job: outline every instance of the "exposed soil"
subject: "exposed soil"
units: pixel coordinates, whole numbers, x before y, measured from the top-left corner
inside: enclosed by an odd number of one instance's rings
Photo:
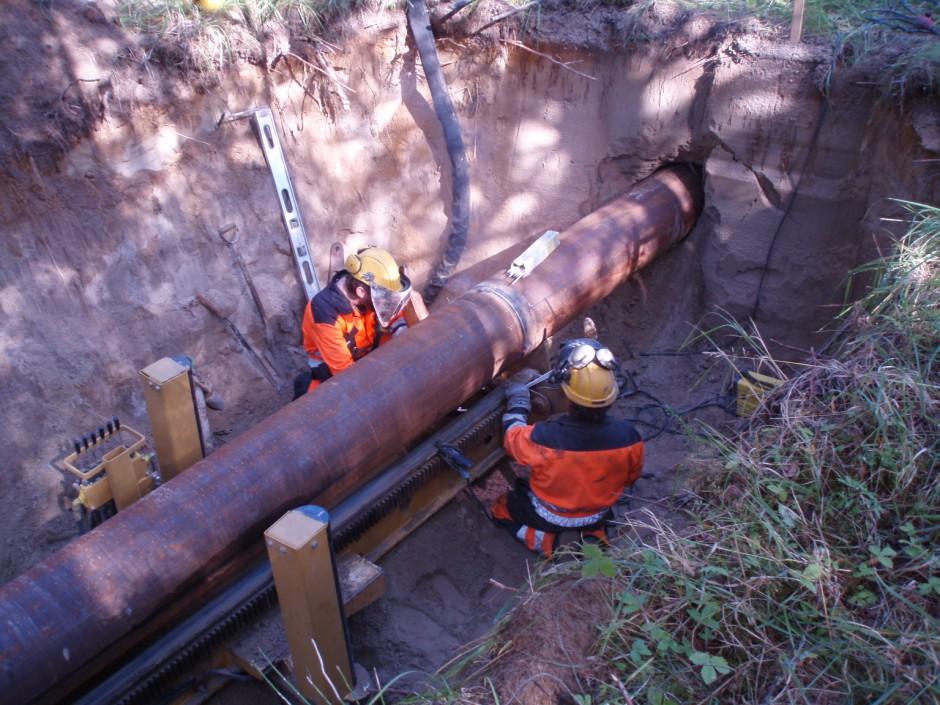
[[[398,12],[368,9],[337,27],[331,48],[296,37],[267,36],[257,53],[221,74],[190,74],[115,22],[115,5],[71,0],[45,5],[13,0],[0,7],[0,117],[0,353],[0,492],[8,500],[0,520],[0,581],[16,576],[78,535],[67,480],[56,466],[73,438],[114,415],[149,433],[137,371],[163,355],[187,353],[226,399],[226,409],[211,416],[218,444],[290,401],[289,380],[302,364],[299,323],[303,303],[264,160],[246,122],[219,124],[221,114],[266,104],[274,108],[322,281],[330,243],[385,246],[406,262],[420,287],[440,253],[448,216],[449,168],[442,137]],[[461,265],[467,282],[493,273],[482,262],[551,228],[562,229],[665,162],[685,159],[702,165],[707,195],[706,211],[691,237],[590,312],[641,388],[680,409],[720,394],[726,381],[703,355],[672,355],[707,312],[755,319],[781,355],[799,356],[826,337],[819,332],[843,297],[846,272],[891,242],[884,218],[901,212],[889,197],[936,202],[936,104],[921,98],[902,110],[884,101],[858,76],[836,73],[828,101],[818,89],[829,53],[811,45],[791,46],[770,35],[725,32],[699,17],[661,11],[637,17],[612,9],[547,8],[539,28],[539,51],[571,65],[590,79],[510,43],[520,26],[500,25],[480,39],[464,36],[498,9],[484,4],[438,46],[467,144],[473,187],[472,233]],[[510,537],[492,529],[469,501],[459,500],[388,557],[390,595],[352,620],[357,652],[386,679],[403,670],[432,671],[488,626],[511,593],[489,584],[489,577],[515,588],[525,579],[526,556]],[[624,512],[659,506],[680,487],[686,439],[666,433],[650,443],[647,473]],[[240,229],[238,247],[264,303],[272,336],[269,346],[244,279],[217,231],[230,222]],[[274,369],[282,385],[273,384],[225,326],[195,301],[198,293],[216,304]],[[317,50],[339,81],[308,68]],[[272,57],[282,39],[303,59]],[[624,399],[619,412],[636,415],[639,401]],[[695,416],[719,422],[722,412],[707,408]],[[450,559],[457,546],[470,558],[456,566]]]
[[[528,552],[504,532],[492,525],[477,503],[464,494],[445,508],[440,514],[406,540],[381,563],[387,572],[388,590],[386,596],[350,620],[355,658],[372,673],[377,673],[381,683],[387,683],[397,676],[408,673],[395,682],[391,692],[403,693],[421,685],[434,685],[431,673],[456,655],[464,645],[483,634],[514,602],[515,590],[523,588],[530,568]]]

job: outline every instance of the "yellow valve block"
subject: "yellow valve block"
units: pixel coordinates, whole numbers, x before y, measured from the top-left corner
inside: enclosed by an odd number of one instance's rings
[[[736,386],[737,399],[736,404],[736,414],[740,417],[750,416],[758,409],[766,395],[781,385],[785,380],[751,371],[745,371],[737,381]]]

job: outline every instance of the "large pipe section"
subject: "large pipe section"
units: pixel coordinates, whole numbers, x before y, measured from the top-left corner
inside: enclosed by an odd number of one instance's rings
[[[17,705],[45,700],[45,693],[165,607],[182,598],[221,565],[261,538],[264,529],[285,511],[311,499],[330,507],[394,460],[408,445],[493,378],[505,363],[518,359],[690,232],[704,199],[699,179],[691,167],[675,166],[663,169],[565,230],[558,248],[527,277],[511,285],[500,273],[439,310],[392,344],[384,346],[329,383],[277,412],[165,485],[0,588],[0,704]]]

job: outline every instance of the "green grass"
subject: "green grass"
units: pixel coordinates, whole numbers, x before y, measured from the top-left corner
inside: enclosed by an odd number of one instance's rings
[[[714,433],[698,466],[694,488],[699,499],[690,512],[695,525],[679,534],[649,514],[644,527],[653,539],[632,539],[607,553],[586,553],[582,562],[545,566],[536,578],[537,594],[588,581],[601,584],[609,618],[597,624],[593,652],[573,658],[596,664],[571,697],[577,704],[656,705],[695,703],[936,703],[940,698],[940,321],[940,209],[908,203],[912,228],[891,257],[858,270],[871,283],[869,295],[846,310],[829,358],[794,368],[791,379],[771,396],[746,429],[732,436]],[[499,669],[419,702],[506,702],[513,687],[500,682]],[[513,641],[532,621],[512,616],[489,640],[476,665],[512,658]],[[767,358],[758,334],[729,323],[755,358]],[[571,672],[560,662],[555,678]]]
[[[226,0],[222,8],[216,11],[201,10],[192,0],[124,0],[121,4],[121,21],[125,26],[147,32],[160,34],[168,32],[184,23],[219,25],[242,22],[262,26],[272,21],[285,22],[293,18],[302,23],[315,23],[321,18],[351,7],[355,4],[341,0]]]
[[[807,0],[804,18],[804,39],[833,43],[833,65],[853,66],[866,63],[874,67],[882,88],[891,95],[902,95],[918,90],[936,93],[940,88],[940,36],[917,31],[913,21],[922,13],[932,11],[936,20],[940,7],[937,2],[910,0],[905,8],[899,0]],[[792,18],[792,0],[679,0],[686,9],[709,12],[732,24],[746,18],[754,18],[786,34]]]
[[[804,31],[810,34],[830,34],[854,30],[866,23],[864,11],[881,9],[888,4],[886,0],[807,0],[804,18]],[[683,0],[682,4],[689,9],[706,9],[730,20],[744,16],[749,16],[774,23],[789,23],[792,17],[793,7],[793,0]]]
[[[870,295],[846,312],[851,332],[841,340],[832,357],[808,367],[774,395],[762,420],[737,437],[714,436],[715,457],[702,463],[698,485],[703,519],[695,529],[680,537],[659,526],[654,544],[629,546],[611,555],[619,579],[610,586],[615,619],[602,630],[597,648],[612,672],[598,678],[596,695],[620,703],[622,692],[614,677],[636,685],[634,692],[649,703],[716,702],[936,702],[940,694],[940,587],[940,422],[940,209],[910,204],[913,227],[892,258],[865,267],[858,273],[875,277]]]

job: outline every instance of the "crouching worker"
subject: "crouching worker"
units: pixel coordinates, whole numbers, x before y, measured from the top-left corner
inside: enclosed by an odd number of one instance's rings
[[[521,380],[512,381],[506,386],[507,408],[503,416],[505,451],[516,461],[531,468],[530,480],[518,480],[514,489],[497,500],[492,510],[494,520],[507,528],[531,550],[551,559],[558,533],[577,530],[585,540],[590,537],[607,544],[606,524],[612,517],[611,509],[622,493],[641,473],[644,452],[642,439],[632,423],[608,415],[608,410],[617,398],[619,390],[614,370],[616,366],[612,353],[594,340],[578,339],[564,344],[554,372],[570,404],[568,414],[528,426],[527,417],[531,409],[529,387]]]
[[[303,343],[309,358],[309,370],[295,378],[294,399],[314,389],[332,376],[341,372],[391,338],[408,328],[402,314],[412,294],[410,281],[387,250],[368,246],[345,259],[345,268],[336,273],[327,286],[315,295],[305,309],[302,325]]]

